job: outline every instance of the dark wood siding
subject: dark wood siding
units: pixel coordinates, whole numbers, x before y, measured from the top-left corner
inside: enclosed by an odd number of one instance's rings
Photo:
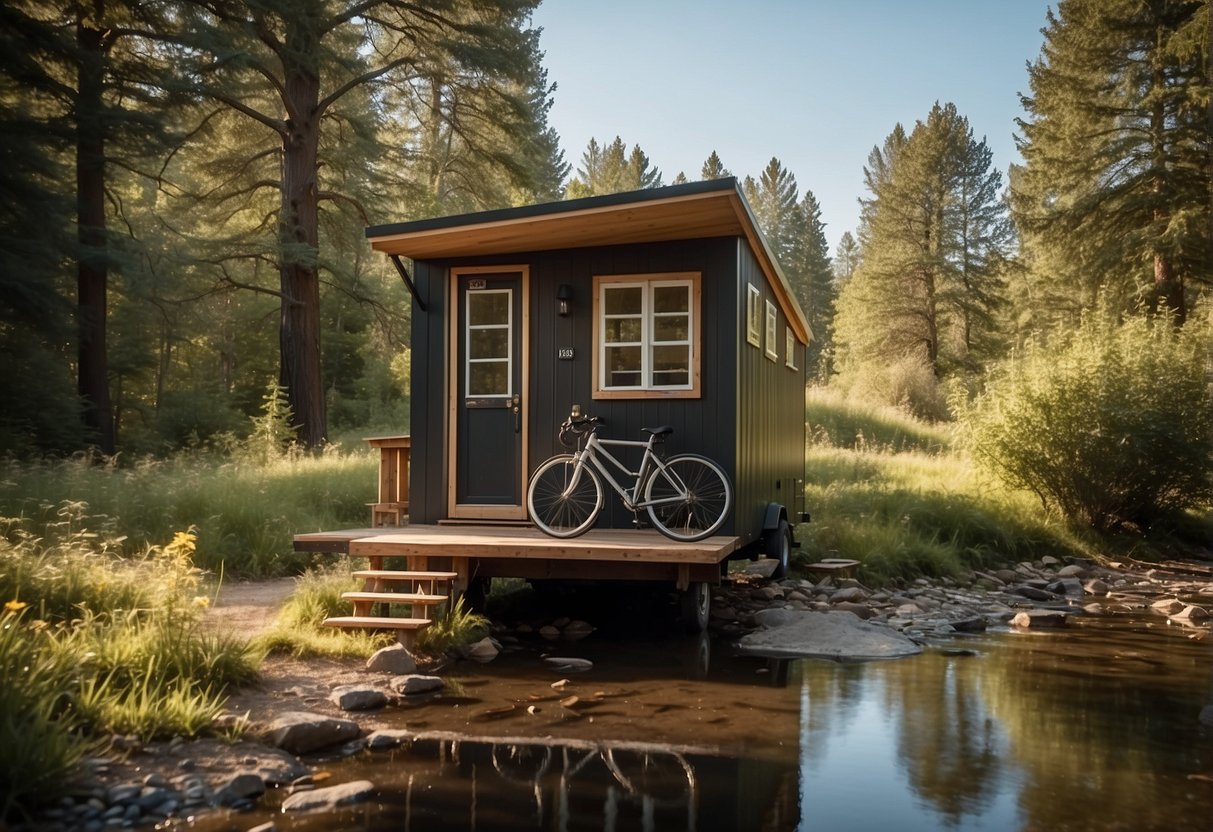
[[[775,339],[777,358],[773,361],[765,355],[765,303],[776,299],[748,245],[739,240],[739,278],[737,285],[738,380],[737,423],[743,427],[736,435],[737,534],[750,538],[760,535],[767,505],[774,501],[786,506],[790,514],[798,508],[802,497],[795,493],[804,477],[805,429],[804,412],[805,348],[795,341],[795,371],[786,366],[786,318],[776,306],[777,321]],[[764,306],[762,344],[756,347],[747,341],[746,301],[749,284],[760,288],[760,303]]]
[[[526,403],[530,472],[553,454],[565,452],[557,440],[557,428],[573,404],[606,420],[603,437],[641,440],[640,428],[670,424],[675,430],[667,443],[667,454],[698,453],[714,458],[728,473],[737,491],[737,510],[722,532],[754,540],[761,532],[767,503],[780,501],[793,511],[792,482],[803,478],[804,436],[804,346],[797,344],[797,372],[785,367],[785,319],[780,312],[777,332],[779,359],[773,362],[746,341],[746,286],[752,282],[761,289],[762,301],[775,298],[747,244],[741,238],[726,238],[516,254],[415,264],[415,280],[429,311],[413,310],[411,415],[413,438],[410,515],[414,523],[433,523],[447,517],[447,274],[450,267],[484,265],[528,265],[530,269],[530,373]],[[592,399],[593,276],[665,273],[698,271],[701,276],[700,320],[701,380],[699,399]],[[631,526],[632,516],[611,492],[599,526],[621,528]],[[557,315],[556,293],[563,283],[573,288],[572,310],[568,318]],[[559,350],[572,348],[572,360],[558,359]]]
[[[412,310],[410,431],[413,438],[410,460],[410,521],[416,523],[434,523],[447,517],[447,475],[445,453],[447,438],[447,401],[446,380],[448,360],[446,316],[448,304],[446,268],[418,261],[414,270],[414,280],[427,308],[423,313],[414,302]]]

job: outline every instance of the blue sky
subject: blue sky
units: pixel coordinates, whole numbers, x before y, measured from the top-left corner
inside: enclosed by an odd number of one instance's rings
[[[1000,171],[1019,159],[1014,146],[1015,118],[1022,115],[1018,93],[1028,91],[1025,65],[1039,56],[1048,0],[701,0],[545,0],[534,16],[551,81],[558,85],[550,120],[560,135],[567,160],[576,168],[591,136],[608,142],[618,135],[630,146],[639,144],[669,184],[681,170],[693,181],[713,148],[736,176],[758,175],[773,155],[779,158],[804,190],[812,190],[821,205],[831,256],[841,234],[856,227],[867,154],[900,122],[909,129],[938,101],[955,103],[978,137],[987,139]]]

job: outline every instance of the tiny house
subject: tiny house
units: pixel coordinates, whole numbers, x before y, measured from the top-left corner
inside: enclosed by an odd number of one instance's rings
[[[452,569],[455,590],[473,591],[481,578],[671,580],[683,593],[685,614],[696,629],[706,624],[709,584],[719,582],[729,558],[767,553],[786,569],[795,524],[802,519],[805,439],[804,394],[809,327],[734,178],[726,178],[661,188],[372,227],[365,232],[373,249],[391,257],[413,296],[411,327],[411,418],[407,473],[407,529],[358,539],[366,530],[298,536],[295,545],[370,557],[406,556],[417,569],[432,569],[431,555]],[[602,438],[640,440],[642,428],[672,427],[664,448],[669,454],[694,453],[714,459],[734,486],[734,509],[717,535],[697,544],[672,542],[634,529],[637,519],[610,490],[596,529],[574,543],[549,539],[527,526],[527,479],[548,457],[566,450],[558,441],[558,428],[573,407],[604,420]]]
[[[574,405],[605,420],[604,436],[639,439],[642,426],[671,425],[670,452],[696,452],[715,459],[731,477],[736,496],[734,515],[720,532],[741,538],[742,547],[778,533],[781,521],[795,523],[803,509],[805,349],[812,333],[734,178],[725,178],[654,189],[374,227],[365,232],[373,248],[394,258],[413,289],[410,523],[429,524],[447,521],[524,521],[527,475],[560,448],[556,428]],[[635,518],[611,495],[598,527],[630,528]],[[401,256],[414,261],[411,277],[400,262]]]

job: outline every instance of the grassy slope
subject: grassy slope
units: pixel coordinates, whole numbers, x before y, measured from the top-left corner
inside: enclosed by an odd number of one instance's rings
[[[878,584],[895,577],[956,574],[964,569],[1037,558],[1044,554],[1071,555],[1084,553],[1084,544],[1061,525],[1043,516],[1039,505],[1026,495],[1005,493],[998,485],[982,480],[963,452],[953,447],[952,436],[946,427],[927,425],[893,409],[852,404],[831,392],[810,390],[805,406],[811,441],[806,453],[807,505],[815,520],[797,529],[802,558],[847,557],[862,560],[864,577]]]

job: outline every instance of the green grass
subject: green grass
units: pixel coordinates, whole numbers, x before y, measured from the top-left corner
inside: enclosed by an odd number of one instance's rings
[[[808,413],[812,443],[806,453],[806,502],[814,521],[797,528],[797,539],[803,544],[796,561],[804,563],[832,556],[861,560],[861,578],[878,585],[921,576],[955,576],[972,569],[1054,555],[1090,555],[1090,543],[1043,514],[1038,503],[1026,495],[1009,493],[981,477],[963,452],[952,448],[948,428],[925,424],[895,410],[847,401],[830,392],[810,391]]]
[[[204,733],[225,704],[227,689],[256,679],[260,656],[245,640],[202,632],[197,624],[207,599],[199,594],[201,571],[193,565],[194,535],[178,531],[166,545],[149,547],[138,556],[121,560],[112,552],[113,538],[83,529],[73,515],[66,529],[53,530],[50,539],[34,535],[29,522],[8,518],[0,546],[0,676],[0,744],[0,821],[27,817],[36,805],[53,801],[69,787],[69,773],[84,753],[113,734],[137,734],[143,739]]]
[[[890,406],[876,406],[853,400],[830,388],[813,387],[806,390],[806,422],[811,442],[817,445],[825,445],[864,451],[897,453],[914,450],[933,453],[949,448],[952,444],[953,436],[949,426],[928,423],[915,418],[904,411]]]
[[[331,452],[316,456],[291,454],[260,464],[207,453],[183,453],[169,460],[146,460],[129,466],[99,465],[84,459],[32,463],[0,462],[0,517],[17,518],[44,538],[64,539],[84,525],[125,551],[139,551],[181,529],[194,528],[198,536],[196,561],[202,568],[235,576],[264,577],[300,574],[317,557],[292,551],[292,536],[297,533],[367,524],[367,503],[374,500],[377,480],[377,455],[360,448],[350,453]]]

